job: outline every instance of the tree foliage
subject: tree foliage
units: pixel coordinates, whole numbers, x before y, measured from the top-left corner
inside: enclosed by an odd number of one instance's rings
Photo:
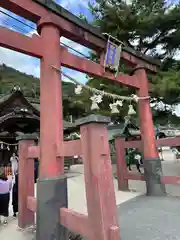
[[[164,0],[135,0],[129,1],[132,3],[126,3],[126,1],[118,0],[96,0],[95,4],[89,4],[90,9],[95,19],[93,24],[99,26],[102,32],[106,32],[111,34],[129,46],[143,53],[161,58],[172,57],[176,54],[177,50],[179,50],[180,44],[179,37],[180,39],[180,8],[179,4],[175,5],[167,5]],[[158,52],[158,46],[162,50]]]
[[[179,71],[180,69],[180,62],[175,59],[179,51],[180,45],[180,4],[169,5],[162,0],[134,0],[130,1],[114,0],[96,0],[93,4],[89,4],[89,7],[94,19],[92,23],[94,26],[98,26],[101,31],[112,35],[123,42],[128,46],[144,54],[160,59],[162,62],[162,69],[156,76],[148,75],[151,84],[151,88],[150,90],[152,98],[151,100],[154,105],[153,111],[154,119],[158,122],[163,122],[163,116],[168,116],[168,121],[176,122],[177,118],[173,115],[175,106],[179,103],[180,77]],[[108,82],[98,78],[89,78],[88,83],[87,84],[102,90],[121,95],[128,95],[134,92],[133,90]],[[108,106],[109,102],[105,101],[100,111],[108,114]],[[127,110],[123,109],[117,117],[121,119],[126,115]],[[129,70],[121,63],[121,71],[128,73]]]

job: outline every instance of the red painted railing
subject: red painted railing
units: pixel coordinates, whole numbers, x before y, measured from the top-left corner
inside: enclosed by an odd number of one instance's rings
[[[89,197],[87,199],[87,207],[88,215],[80,214],[68,208],[63,208],[59,209],[59,219],[61,224],[72,231],[87,237],[88,239],[101,240],[105,239],[114,240],[120,239],[119,227],[117,218],[115,197],[110,156],[108,140],[107,129],[103,124],[91,123],[93,124],[85,124],[80,127],[81,135],[81,140],[67,141],[62,143],[63,145],[63,156],[68,156],[83,155],[85,178],[86,193]],[[19,208],[20,210],[18,216],[19,226],[23,228],[34,223],[34,214],[37,210],[37,201],[34,195],[34,164],[33,159],[39,157],[40,151],[39,146],[34,146],[33,140],[21,140],[19,144]],[[57,149],[56,154],[62,156],[62,152]]]
[[[128,172],[126,162],[126,154],[125,152],[126,148],[137,148],[141,150],[142,146],[142,142],[140,141],[126,141],[118,136],[115,140],[116,156],[117,175],[118,185],[119,190],[128,190],[128,180],[145,181],[144,175],[137,174]],[[180,146],[180,137],[176,137],[172,138],[169,138],[159,139],[156,141],[157,147],[168,146]],[[162,176],[162,182],[165,184],[180,184],[180,176]]]

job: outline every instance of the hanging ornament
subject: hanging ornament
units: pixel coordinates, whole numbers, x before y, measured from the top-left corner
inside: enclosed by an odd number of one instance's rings
[[[114,103],[117,103],[115,104],[121,107],[123,106],[123,101],[122,100],[118,100]]]
[[[135,109],[134,111],[133,105],[130,104],[129,106],[128,115],[132,115],[136,114]]]
[[[97,94],[93,95],[90,99],[92,101],[91,110],[95,110],[99,109],[98,103],[101,103],[102,101],[102,95],[98,95]]]
[[[137,95],[133,94],[131,95],[135,102],[138,102],[139,98]]]
[[[115,103],[111,103],[113,104],[109,104],[110,110],[111,108],[111,113],[114,114],[120,113],[119,112],[119,111],[117,107],[117,104]]]
[[[98,110],[99,108],[98,104],[96,102],[92,102],[91,109],[92,110]]]
[[[15,150],[19,149],[18,148],[16,144],[15,146]]]
[[[8,144],[7,149],[9,152],[10,150],[10,148]]]
[[[76,95],[80,95],[82,92],[82,85],[77,85],[77,87],[75,89],[75,93]]]
[[[3,143],[1,143],[1,149],[3,149]]]

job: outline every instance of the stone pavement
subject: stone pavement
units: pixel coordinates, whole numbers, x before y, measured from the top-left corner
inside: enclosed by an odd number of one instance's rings
[[[68,181],[68,200],[69,208],[73,209],[75,211],[86,214],[87,213],[86,202],[85,187],[84,183],[83,166],[81,165],[79,166],[73,166],[71,172],[67,173]],[[0,226],[0,239],[5,240],[34,240],[34,233],[33,228],[30,228],[23,231],[18,230],[17,227],[17,220],[12,218],[12,211],[11,202],[10,205],[10,214],[8,226]],[[119,204],[135,197],[142,193],[134,192],[124,192],[118,191],[117,185],[117,181],[115,179],[114,181],[116,200],[117,204]],[[36,185],[35,188],[36,190]]]
[[[117,190],[117,181],[115,179],[114,181],[116,200],[118,207],[121,235],[121,240],[130,240],[134,239],[143,240],[155,240],[164,239],[162,240],[180,239],[180,232],[178,224],[178,220],[180,209],[180,198],[172,197],[163,197],[159,198],[140,196],[145,193],[145,183],[138,181],[130,181],[129,185],[132,191],[128,192],[122,192]],[[68,181],[68,194],[69,208],[82,213],[87,213],[86,204],[84,180],[83,169],[82,165],[72,166],[71,172],[67,173]],[[34,236],[33,229],[27,229],[24,231],[17,230],[17,220],[15,220],[10,217],[8,226],[4,227],[0,225],[0,239],[5,240],[33,240]],[[163,167],[164,175],[180,175],[180,162],[176,162],[172,154],[168,152],[165,152],[165,161],[163,162]],[[166,186],[169,195],[180,196],[180,186],[172,185]],[[115,172],[115,168],[113,165],[113,172]],[[12,211],[10,208],[11,215],[12,217]]]
[[[180,209],[180,198],[172,197],[152,197],[140,196],[124,203],[119,206],[118,208],[120,228],[121,240],[180,240],[180,230],[179,223],[180,215],[179,217]]]

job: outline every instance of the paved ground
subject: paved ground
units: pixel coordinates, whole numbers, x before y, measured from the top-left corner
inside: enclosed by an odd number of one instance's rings
[[[145,183],[138,181],[130,181],[129,185],[132,191],[128,192],[122,192],[117,190],[117,181],[114,180],[115,191],[118,208],[120,222],[121,236],[121,240],[130,240],[134,239],[143,240],[152,240],[166,239],[171,240],[180,239],[180,232],[177,219],[179,216],[180,209],[179,198],[174,197],[156,198],[139,196],[145,193]],[[74,210],[83,213],[87,213],[86,206],[85,189],[84,185],[83,166],[74,166],[68,176],[68,195],[69,207]],[[32,228],[21,231],[17,230],[17,220],[15,220],[10,217],[8,226],[4,227],[0,225],[0,239],[6,240],[32,240],[34,235]],[[165,161],[163,162],[163,167],[164,175],[180,175],[180,162],[175,161],[173,154],[166,152],[164,153]],[[180,186],[172,185],[168,185],[167,190],[168,194],[174,196],[180,196]],[[113,165],[113,171],[115,174],[115,168]],[[12,210],[10,210],[12,216]]]
[[[176,160],[174,155],[172,152],[168,151],[164,151],[163,156],[165,160],[166,161],[162,161],[163,175],[168,176],[180,176],[180,160],[178,161]],[[145,182],[139,181],[129,181],[129,185],[130,189],[138,192],[145,193],[146,191],[146,189]],[[179,196],[180,198],[180,185],[166,185],[166,190],[168,195],[173,196]],[[136,169],[132,169],[135,171],[136,171]]]
[[[148,197],[142,196],[134,199],[121,204],[118,208],[120,226],[121,240],[179,240],[180,238],[179,218],[180,206],[180,199],[173,197]]]

